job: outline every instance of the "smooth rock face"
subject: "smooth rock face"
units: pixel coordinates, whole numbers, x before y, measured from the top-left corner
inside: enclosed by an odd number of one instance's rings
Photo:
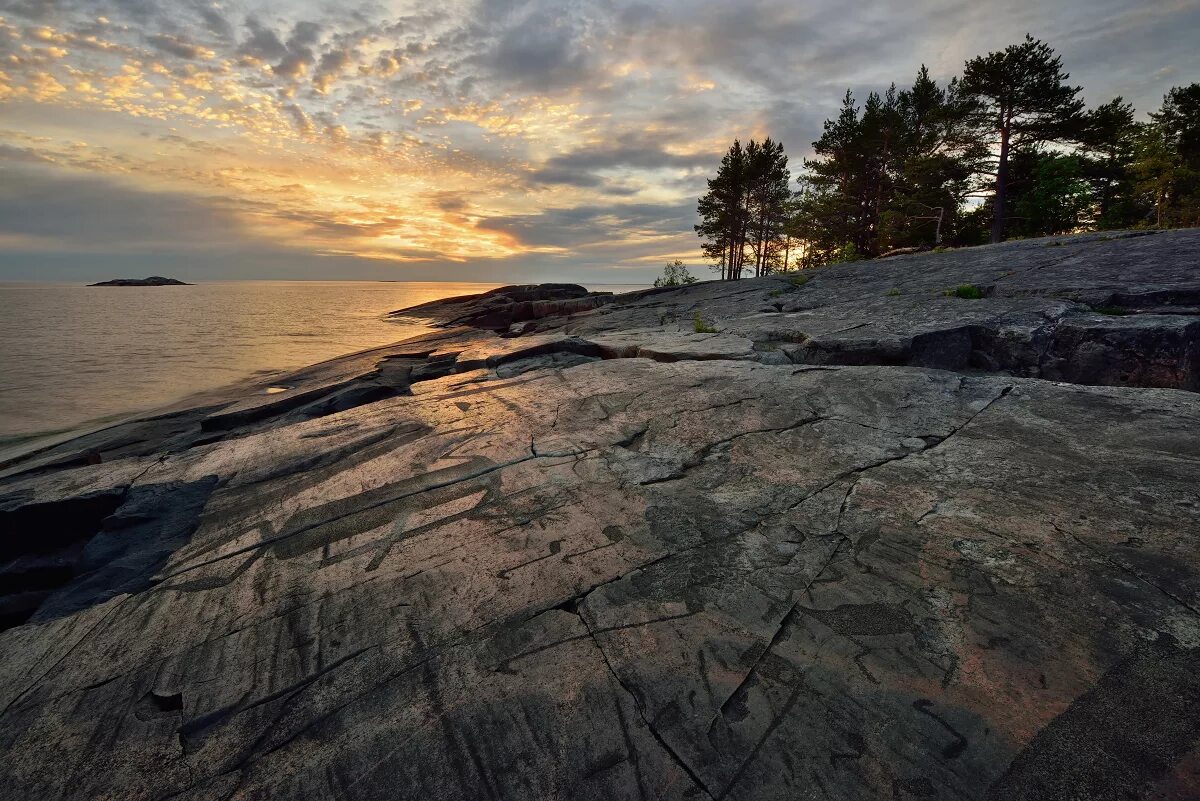
[[[0,634],[0,798],[253,799],[267,798],[1188,799],[1200,791],[1200,395],[1190,392],[1196,346],[1183,300],[1198,288],[1196,231],[1130,239],[1045,241],[823,269],[802,287],[771,278],[623,296],[592,310],[519,320],[520,335],[462,326],[315,366],[236,400],[126,424],[10,463],[0,479],[0,538],[6,631]],[[1046,254],[1042,272],[1077,263],[1085,268],[1023,279],[1050,289],[964,300],[940,295],[1003,262],[1015,271]],[[1116,297],[1152,299],[1152,313],[1114,317],[1091,311]],[[719,334],[694,333],[694,311],[715,322]],[[445,319],[460,320],[473,301],[458,300]],[[1113,353],[1127,354],[1119,375],[1106,366]]]

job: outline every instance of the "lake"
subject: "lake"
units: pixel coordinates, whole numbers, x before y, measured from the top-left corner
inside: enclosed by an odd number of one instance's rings
[[[340,355],[390,343],[422,333],[425,328],[386,321],[388,312],[441,298],[484,291],[500,284],[434,282],[290,281],[230,281],[166,287],[88,287],[77,284],[0,283],[0,448],[47,434],[72,430],[175,403],[189,396],[251,378],[295,369]],[[589,286],[598,291],[630,291],[641,286]]]

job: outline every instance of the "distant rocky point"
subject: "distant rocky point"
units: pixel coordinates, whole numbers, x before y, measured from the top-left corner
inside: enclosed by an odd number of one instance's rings
[[[580,285],[561,283],[547,283],[535,285],[514,285],[504,286],[479,294],[446,298],[395,312],[388,316],[395,320],[411,319],[436,320],[440,327],[468,326],[479,329],[499,331],[509,330],[515,325],[547,317],[563,317],[592,310],[613,301],[612,292],[592,293]],[[510,332],[519,334],[520,330]]]
[[[88,286],[132,286],[136,287],[147,286],[179,286],[192,285],[176,279],[159,276],[151,276],[143,279],[125,278],[120,278],[91,284]]]

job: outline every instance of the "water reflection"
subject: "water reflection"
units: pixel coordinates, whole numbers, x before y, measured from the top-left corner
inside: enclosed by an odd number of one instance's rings
[[[0,284],[0,445],[27,439],[29,435],[73,429],[81,425],[170,404],[191,395],[250,378],[293,369],[355,351],[387,344],[422,332],[421,328],[383,320],[386,312],[446,297],[486,291],[496,283],[246,281],[205,283],[187,287],[95,288],[74,284]],[[643,288],[638,285],[592,285],[592,290],[620,292]]]
[[[185,287],[97,288],[63,284],[0,284],[0,442],[41,432],[69,429],[89,421],[159,407],[195,393],[271,372],[294,369],[346,353],[389,343],[420,333],[421,329],[382,320],[382,315],[393,310],[445,297],[484,291],[495,284],[456,283],[332,282],[214,282]]]

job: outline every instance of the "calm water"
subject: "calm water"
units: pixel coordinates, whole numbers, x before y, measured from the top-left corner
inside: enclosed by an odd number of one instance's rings
[[[387,312],[440,298],[483,291],[497,285],[465,283],[324,282],[264,282],[214,282],[182,287],[119,288],[58,284],[0,284],[0,446],[25,440],[33,435],[66,430],[133,412],[161,407],[201,391],[214,389],[255,376],[298,368],[339,355],[394,342],[425,330],[383,320]],[[616,292],[637,287],[593,287]]]

